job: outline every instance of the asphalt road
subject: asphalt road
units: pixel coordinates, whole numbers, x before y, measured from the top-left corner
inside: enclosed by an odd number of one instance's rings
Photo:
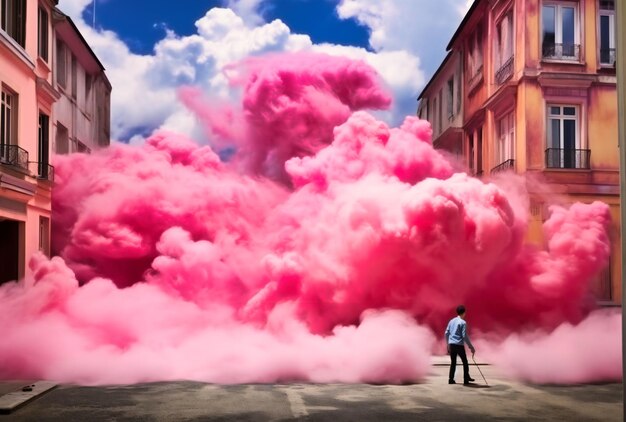
[[[606,422],[622,420],[622,384],[608,384],[573,386],[531,386],[509,381],[499,376],[492,367],[482,367],[490,387],[485,386],[476,370],[477,386],[447,385],[446,366],[435,366],[431,376],[422,384],[394,386],[390,385],[344,384],[320,385],[308,384],[266,385],[262,384],[225,386],[190,382],[165,382],[127,386],[89,387],[62,385],[20,408],[9,415],[0,415],[0,422],[9,421],[90,421],[284,421],[298,419],[305,421],[540,421],[599,421]]]

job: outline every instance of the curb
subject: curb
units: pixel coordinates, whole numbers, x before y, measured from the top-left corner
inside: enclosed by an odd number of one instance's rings
[[[21,389],[11,392],[0,397],[0,414],[9,414],[20,407],[49,391],[55,388],[58,384],[46,381],[38,381],[31,384],[25,385]]]

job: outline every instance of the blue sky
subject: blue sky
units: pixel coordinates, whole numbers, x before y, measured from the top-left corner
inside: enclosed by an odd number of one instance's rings
[[[175,130],[201,140],[208,141],[194,118],[177,100],[176,91],[183,85],[197,85],[208,97],[237,102],[237,93],[231,92],[222,70],[227,65],[268,51],[279,52],[310,51],[343,56],[365,61],[376,69],[394,98],[392,109],[376,115],[393,126],[401,123],[405,115],[415,115],[418,95],[445,55],[445,48],[468,7],[469,0],[142,0],[96,0],[96,25],[92,28],[93,0],[60,0],[59,8],[71,16],[104,65],[113,87],[112,102],[112,134],[115,140],[126,142],[141,142],[146,135],[157,129]]]
[[[164,37],[164,27],[171,29],[180,35],[190,35],[195,33],[194,22],[205,14],[210,8],[223,6],[223,0],[178,0],[176,12],[172,12],[170,3],[166,1],[142,0],[99,0],[96,6],[96,25],[116,32],[127,44],[134,53],[151,54],[155,43]],[[340,20],[335,11],[337,0],[275,0],[261,5],[259,12],[268,21],[279,19],[286,23],[293,32],[308,34],[315,43],[328,43],[359,46],[368,49],[368,28],[352,19]],[[85,19],[88,23],[93,22],[92,16],[93,7],[88,7],[85,11]],[[121,7],[125,13],[119,13]]]

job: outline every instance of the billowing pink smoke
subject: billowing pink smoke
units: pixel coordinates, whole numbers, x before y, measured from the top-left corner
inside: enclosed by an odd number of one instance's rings
[[[391,96],[380,86],[378,74],[364,62],[321,54],[296,53],[285,55],[276,54],[257,58],[250,58],[241,63],[229,67],[226,72],[232,84],[243,89],[244,95],[241,109],[222,104],[218,107],[209,107],[201,100],[201,93],[193,89],[182,90],[180,97],[187,106],[196,111],[208,125],[208,129],[222,139],[226,139],[229,145],[235,144],[240,150],[235,159],[245,170],[284,182],[289,180],[284,170],[284,162],[293,157],[310,156],[332,142],[333,128],[342,123],[356,110],[369,109],[387,109],[391,102]]]
[[[439,338],[452,309],[461,301],[469,306],[472,327],[496,337],[539,328],[548,333],[564,322],[578,324],[590,313],[589,281],[605,264],[609,254],[608,207],[601,203],[553,209],[545,228],[547,251],[525,244],[527,198],[516,190],[481,181],[460,173],[431,145],[429,124],[409,116],[400,128],[391,128],[358,108],[384,106],[389,99],[377,85],[374,72],[362,63],[322,57],[296,55],[254,59],[239,82],[244,88],[243,113],[227,128],[214,107],[202,107],[202,101],[186,90],[184,99],[216,132],[236,138],[238,149],[233,163],[223,163],[211,149],[174,134],[162,133],[151,137],[141,149],[118,145],[93,155],[56,157],[57,188],[54,198],[54,248],[66,260],[33,258],[34,278],[0,289],[0,324],[7,340],[0,347],[0,377],[36,376],[89,383],[122,382],[180,378],[224,382],[306,379],[316,381],[397,381],[418,379],[426,373],[435,335]],[[39,352],[29,357],[21,354],[25,344],[39,345]],[[513,374],[534,378],[525,370]],[[261,174],[286,182],[277,184]],[[577,381],[593,379],[581,373]]]

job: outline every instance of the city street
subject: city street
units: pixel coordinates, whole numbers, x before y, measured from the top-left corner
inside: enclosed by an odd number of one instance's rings
[[[308,421],[451,421],[483,421],[487,420],[508,421],[622,421],[622,384],[613,384],[570,386],[531,386],[509,381],[498,375],[493,367],[485,366],[481,368],[490,386],[486,386],[474,367],[472,374],[476,380],[476,386],[447,385],[447,366],[433,366],[432,373],[423,384],[395,386],[391,385],[321,385],[301,384],[275,385],[241,385],[223,386],[191,382],[167,382],[126,386],[93,388],[61,385],[8,415],[0,415],[0,421],[225,421],[283,421],[297,419]]]

